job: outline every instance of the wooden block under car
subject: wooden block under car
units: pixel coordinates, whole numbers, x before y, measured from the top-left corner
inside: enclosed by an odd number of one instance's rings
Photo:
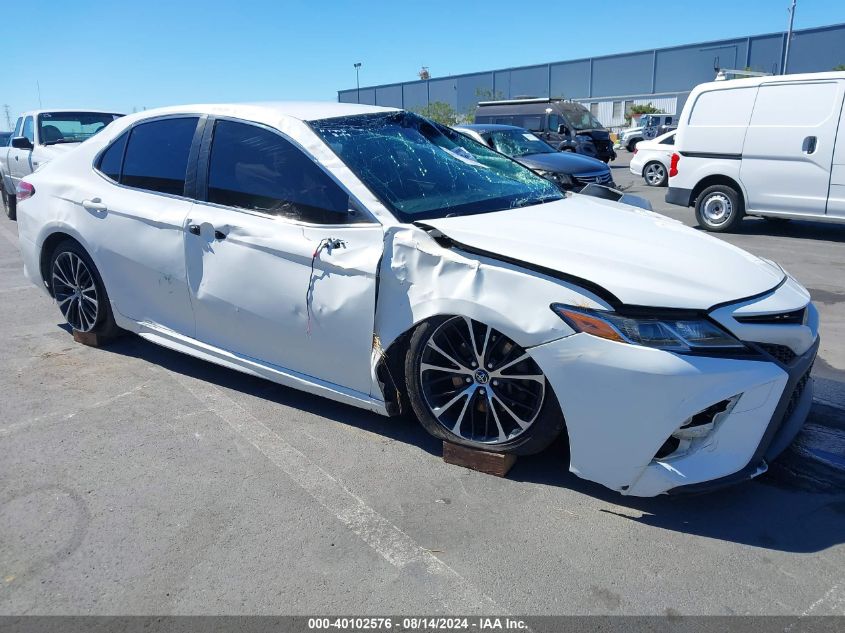
[[[470,448],[444,441],[443,446],[443,460],[447,463],[460,466],[500,477],[505,477],[516,461],[516,456],[511,454],[497,453]]]
[[[73,329],[73,338],[75,342],[88,346],[95,347],[99,347],[104,343],[103,339],[96,334],[91,332],[81,332]]]

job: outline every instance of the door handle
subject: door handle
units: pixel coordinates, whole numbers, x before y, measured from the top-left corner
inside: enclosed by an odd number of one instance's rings
[[[187,228],[188,232],[192,234],[197,236],[201,235],[201,226],[197,224],[189,224]],[[221,231],[214,229],[214,238],[217,240],[222,240],[226,239],[227,235]]]
[[[807,136],[803,141],[802,146],[802,150],[804,153],[811,154],[815,152],[817,144],[817,136]]]
[[[99,197],[95,197],[97,198],[83,200],[81,204],[85,209],[89,211],[100,212],[104,212],[108,210],[107,206]]]

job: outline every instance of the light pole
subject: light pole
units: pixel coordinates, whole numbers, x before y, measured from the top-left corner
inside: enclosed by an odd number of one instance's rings
[[[789,54],[790,44],[792,36],[794,17],[796,5],[796,0],[792,0],[791,6],[789,9],[790,17],[786,42],[782,74],[787,74],[787,70]]]
[[[360,89],[359,74],[359,70],[362,64],[363,63],[359,62],[353,64],[356,72],[356,83],[357,103],[361,104],[360,103]]]

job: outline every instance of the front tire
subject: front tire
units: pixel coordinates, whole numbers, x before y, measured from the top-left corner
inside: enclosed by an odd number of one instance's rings
[[[636,148],[636,144],[643,139],[639,138],[635,138],[635,139],[630,140],[627,145],[626,148],[629,152],[633,153]]]
[[[4,186],[0,186],[3,206],[7,218],[14,221],[16,220],[16,196],[7,193]]]
[[[665,167],[662,163],[655,161],[647,163],[643,169],[643,178],[648,186],[657,187],[662,187],[666,185],[668,180],[668,174]]]
[[[699,225],[709,231],[716,232],[730,232],[736,228],[744,215],[744,209],[739,193],[732,187],[720,184],[706,188],[698,197],[696,201],[696,217]]]
[[[49,275],[50,288],[63,316],[70,327],[80,332],[89,332],[105,337],[116,336],[120,330],[115,324],[105,287],[93,261],[81,245],[72,240],[63,240],[54,250],[50,258]]]
[[[557,400],[539,366],[523,349],[503,334],[484,324],[465,317],[437,317],[423,323],[413,332],[405,362],[406,386],[412,409],[424,428],[435,437],[466,446],[489,451],[525,455],[540,452],[560,435],[564,427],[564,421]]]

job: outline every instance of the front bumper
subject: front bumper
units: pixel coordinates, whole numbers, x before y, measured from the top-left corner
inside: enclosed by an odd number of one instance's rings
[[[582,478],[595,481],[629,496],[652,496],[672,491],[693,491],[764,473],[763,463],[782,451],[796,434],[807,414],[813,393],[809,381],[793,403],[797,383],[810,370],[818,345],[818,341],[788,368],[766,359],[719,358],[676,354],[601,339],[585,334],[577,334],[529,349],[548,378],[560,402],[566,420],[570,446],[570,470]],[[707,436],[697,439],[685,452],[664,458],[655,457],[665,442],[688,419],[718,402],[737,397],[736,403]]]

